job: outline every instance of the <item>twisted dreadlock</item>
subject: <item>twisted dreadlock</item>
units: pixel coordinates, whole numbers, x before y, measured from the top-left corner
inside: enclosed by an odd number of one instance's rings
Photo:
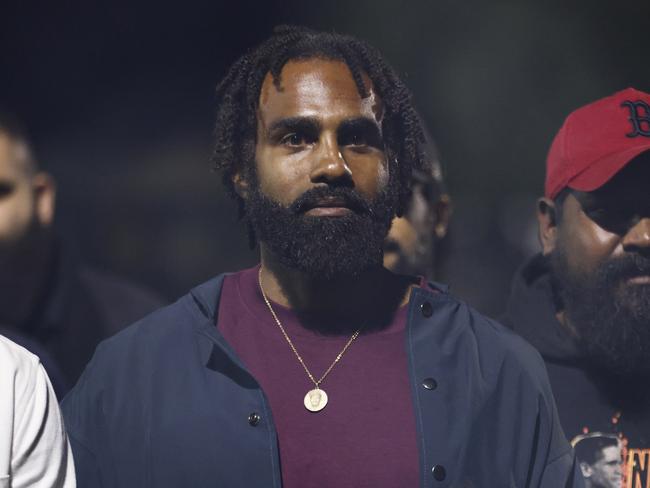
[[[423,170],[427,163],[422,150],[423,133],[418,116],[412,105],[410,92],[375,48],[350,36],[333,33],[318,32],[304,27],[290,26],[278,26],[270,38],[237,60],[217,87],[216,143],[213,156],[216,168],[222,172],[223,182],[229,194],[238,201],[240,216],[244,214],[244,201],[234,190],[233,176],[238,172],[247,177],[254,169],[254,157],[256,137],[256,115],[261,86],[268,72],[272,75],[274,86],[280,89],[282,68],[290,60],[316,58],[344,61],[349,68],[361,97],[366,99],[369,95],[362,77],[364,73],[372,80],[373,86],[384,104],[385,110],[382,129],[386,153],[389,159],[390,174],[397,177],[398,213],[404,208],[409,196],[410,177],[413,169]]]

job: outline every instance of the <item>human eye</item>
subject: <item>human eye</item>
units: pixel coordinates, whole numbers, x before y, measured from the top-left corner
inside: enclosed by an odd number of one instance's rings
[[[626,228],[630,227],[632,216],[621,209],[604,206],[595,206],[586,210],[585,213],[590,219],[602,228],[608,231],[620,234],[625,232]]]
[[[285,146],[292,147],[299,147],[304,145],[308,143],[308,138],[304,134],[297,132],[291,132],[281,137],[279,141],[280,144]]]
[[[10,182],[0,181],[0,199],[7,197],[13,193],[14,189],[14,185]]]
[[[354,151],[364,152],[368,151],[372,148],[382,149],[382,143],[380,131],[376,124],[364,119],[345,122],[339,132],[339,144],[349,148]]]
[[[364,134],[360,133],[352,133],[354,134],[350,134],[348,140],[347,145],[354,146],[364,146],[368,145],[368,143],[367,139]]]
[[[353,151],[360,152],[364,152],[368,150],[370,145],[368,139],[364,133],[354,131],[356,132],[349,132],[341,136],[339,142],[340,145],[349,149]]]

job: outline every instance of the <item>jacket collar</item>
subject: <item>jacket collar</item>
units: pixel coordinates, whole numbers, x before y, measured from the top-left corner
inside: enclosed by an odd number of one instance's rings
[[[227,274],[221,274],[193,288],[185,298],[186,302],[194,317],[195,331],[199,336],[199,346],[202,363],[210,368],[215,361],[215,356],[225,356],[242,370],[246,371],[245,367],[234,351],[216,327],[217,317],[223,282]]]
[[[218,346],[232,361],[245,371],[245,367],[229,344],[217,329],[218,310],[224,278],[229,274],[221,274],[193,288],[186,297],[187,304],[191,310],[197,325],[197,333],[207,340],[200,341],[201,356],[203,364],[209,365],[215,353],[214,347]],[[429,286],[431,290],[422,290],[428,294],[435,293],[448,294],[448,286],[444,284],[430,281]]]
[[[537,348],[544,358],[548,360],[562,362],[574,362],[579,360],[581,355],[576,341],[560,323],[556,317],[556,309],[553,298],[553,292],[548,261],[542,254],[537,254],[529,260],[518,270],[513,281],[511,292],[503,322]]]

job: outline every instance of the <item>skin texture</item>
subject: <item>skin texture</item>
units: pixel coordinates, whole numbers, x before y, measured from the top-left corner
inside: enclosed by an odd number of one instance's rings
[[[337,181],[351,186],[368,199],[373,199],[388,182],[387,164],[380,138],[382,110],[374,91],[370,88],[371,97],[362,100],[346,65],[339,61],[311,60],[288,62],[282,72],[282,91],[278,92],[268,74],[262,86],[259,105],[256,153],[257,169],[262,192],[270,198],[287,205],[311,187]],[[352,121],[361,122],[370,127],[366,130],[345,130],[344,124]],[[302,124],[286,124],[289,119]]]
[[[307,190],[321,186],[344,187],[354,188],[366,200],[373,200],[388,184],[389,172],[381,135],[383,107],[368,78],[364,78],[370,96],[362,100],[347,66],[342,62],[314,58],[287,62],[281,73],[282,84],[279,91],[273,84],[271,76],[267,75],[260,94],[256,148],[256,162],[257,176],[262,194],[282,204],[288,206]],[[379,284],[375,289],[381,289],[381,283],[393,280],[383,268],[370,270],[353,283],[342,282],[337,285],[319,283],[317,279],[280,265],[265,245],[261,242],[262,273],[265,289],[270,299],[286,306],[311,310],[326,308],[345,314],[346,309],[360,307],[347,302],[352,293],[351,287],[357,289],[365,282]],[[310,217],[323,218],[335,218],[351,210],[341,206],[324,205],[308,210]],[[249,182],[239,174],[233,179],[240,194],[246,199]]]
[[[585,478],[585,488],[620,488],[622,480],[622,461],[621,450],[619,446],[608,446],[603,448],[596,462],[590,465],[586,463],[582,462],[580,466],[582,473]]]
[[[36,171],[30,159],[29,151],[25,144],[11,138],[0,130],[0,290],[0,320],[7,324],[19,323],[27,317],[32,303],[39,292],[43,277],[48,268],[49,253],[43,251],[49,247],[49,230],[53,221],[55,197],[55,186],[51,177],[44,173]]]

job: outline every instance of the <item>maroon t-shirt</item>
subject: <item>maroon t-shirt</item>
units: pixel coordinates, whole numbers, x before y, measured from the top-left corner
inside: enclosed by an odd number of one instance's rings
[[[412,405],[405,345],[406,305],[398,310],[390,326],[382,331],[360,335],[322,383],[321,388],[327,392],[329,399],[327,406],[319,412],[308,412],[303,403],[305,394],[314,387],[283,336],[263,300],[257,280],[259,266],[225,277],[219,308],[217,327],[258,382],[269,400],[278,435],[284,488],[338,488],[346,486],[381,488],[406,488],[419,486],[419,465],[414,412]],[[312,374],[318,379],[329,366],[350,337],[329,337],[304,329],[290,309],[273,303],[274,310]]]

